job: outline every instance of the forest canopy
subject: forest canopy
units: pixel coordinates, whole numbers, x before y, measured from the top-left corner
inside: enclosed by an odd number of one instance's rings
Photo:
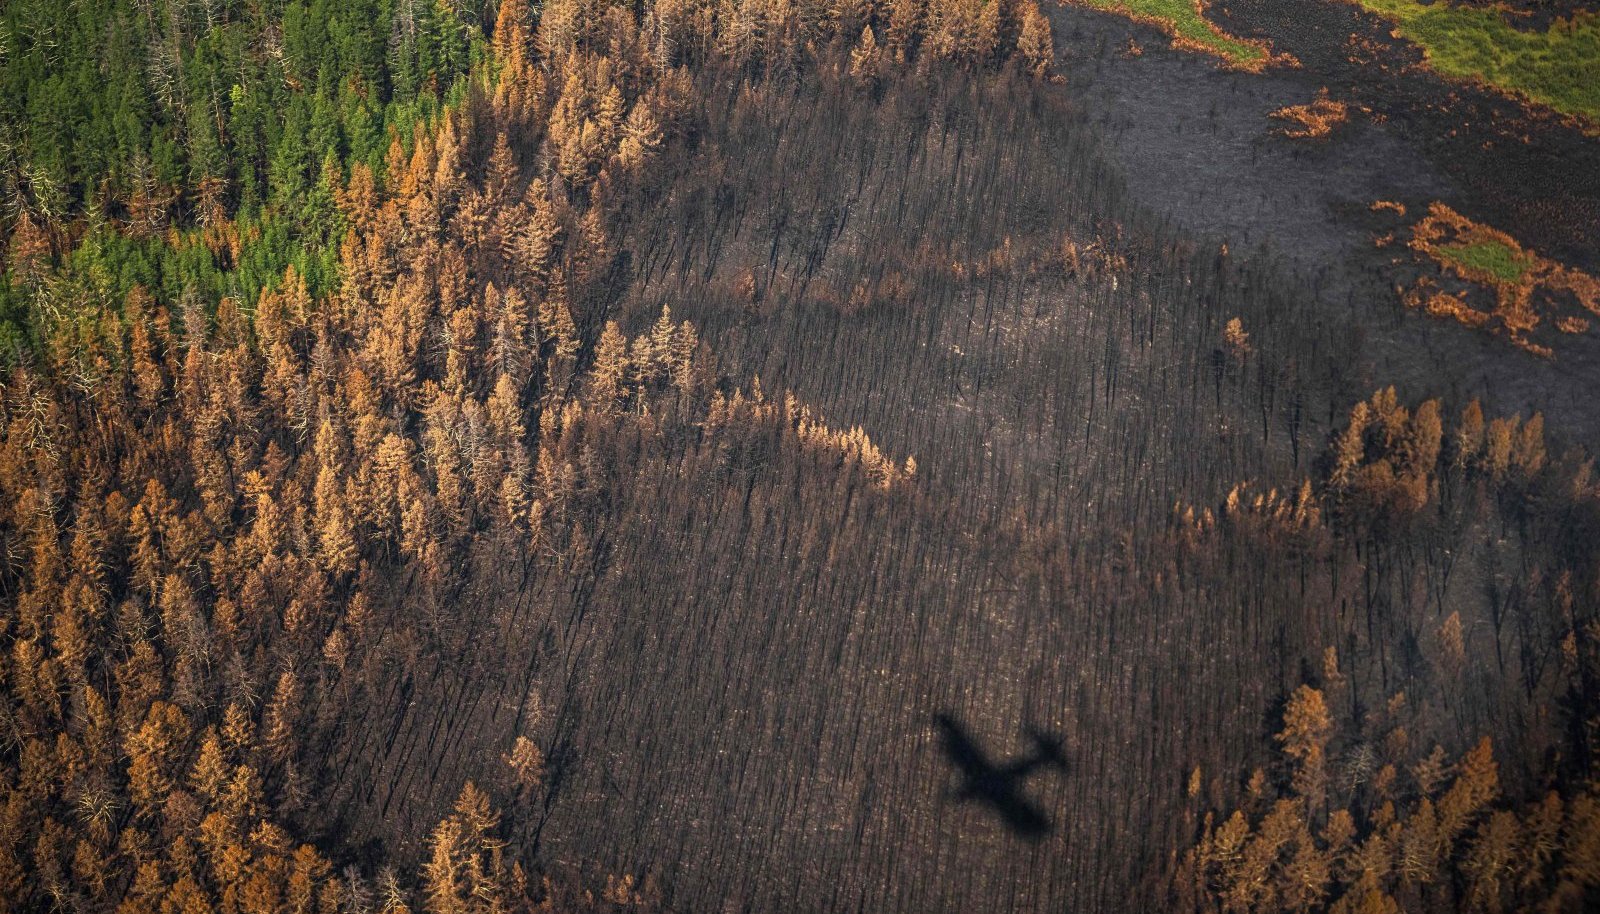
[[[14,0],[0,10],[0,910],[147,913],[1029,909],[1256,911],[1588,910],[1599,896],[1600,490],[1589,455],[1540,414],[1373,380],[1359,358],[1366,328],[1330,327],[1312,290],[1269,258],[1236,255],[1139,204],[1108,152],[1107,126],[1068,92],[1062,10],[1027,0],[483,0]],[[1526,356],[1532,291],[1587,296],[1592,280],[1439,203],[1410,228],[1412,250],[1442,272],[1414,283],[1417,304],[1440,277],[1480,283],[1503,298],[1493,317]],[[1239,57],[1241,78],[1288,57],[1212,24],[1206,5],[1094,4],[1149,16]],[[1318,141],[1337,131],[1273,129],[1268,143]]]

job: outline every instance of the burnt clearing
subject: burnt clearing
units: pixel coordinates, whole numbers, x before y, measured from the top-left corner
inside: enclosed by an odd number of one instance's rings
[[[1482,399],[1508,411],[1544,410],[1573,440],[1592,445],[1600,433],[1586,394],[1600,379],[1595,338],[1585,334],[1552,363],[1501,350],[1504,344],[1405,310],[1395,289],[1419,274],[1415,263],[1373,243],[1397,224],[1368,212],[1375,200],[1396,200],[1416,211],[1439,199],[1561,261],[1592,271],[1599,256],[1593,241],[1600,229],[1600,145],[1576,129],[1489,91],[1428,74],[1415,50],[1389,36],[1386,23],[1345,4],[1240,2],[1215,13],[1227,30],[1249,37],[1264,37],[1302,62],[1302,69],[1270,68],[1263,74],[1228,73],[1203,56],[1168,50],[1159,32],[1071,6],[1054,11],[1069,88],[1103,131],[1109,156],[1127,176],[1127,187],[1140,203],[1189,231],[1273,262],[1314,290],[1326,314],[1362,337],[1363,370],[1375,385],[1394,382],[1420,394]],[[1282,106],[1308,104],[1322,87],[1357,110],[1326,139],[1298,140],[1279,135],[1268,115]],[[1130,33],[1144,44],[1145,54],[1131,58],[1123,51]]]
[[[1321,76],[1220,74],[1208,61],[1163,52],[1119,58],[1125,23],[1065,10],[1057,18],[1066,90],[935,78],[869,92],[831,81],[706,93],[705,118],[668,189],[623,213],[619,270],[590,313],[642,330],[665,303],[703,328],[729,384],[758,378],[770,398],[790,390],[842,425],[862,424],[889,453],[917,458],[913,491],[882,500],[799,485],[769,448],[740,449],[712,467],[654,471],[609,496],[591,551],[576,557],[490,556],[456,612],[494,621],[429,674],[388,682],[335,726],[339,828],[409,854],[472,771],[490,771],[519,730],[550,747],[549,792],[508,825],[516,848],[548,867],[654,874],[682,910],[1134,910],[1166,899],[1174,848],[1191,841],[1205,802],[1235,796],[1242,773],[1267,762],[1276,704],[1335,646],[1351,668],[1353,713],[1409,686],[1428,737],[1456,747],[1485,731],[1506,742],[1508,779],[1533,784],[1549,739],[1506,683],[1541,666],[1541,633],[1506,628],[1490,580],[1533,543],[1482,538],[1494,509],[1458,505],[1424,554],[1407,538],[1220,545],[1230,560],[1182,569],[1172,531],[1174,502],[1218,507],[1239,482],[1291,491],[1310,474],[1348,405],[1381,384],[1458,404],[1480,394],[1492,410],[1544,409],[1561,435],[1593,433],[1581,357],[1545,364],[1399,308],[1387,255],[1372,250],[1371,199],[1459,197],[1462,181],[1395,122],[1344,127],[1331,145],[1310,147],[1270,135],[1269,110],[1310,97]],[[1068,766],[1022,785],[1049,825],[953,797],[958,772],[937,742],[940,714],[970,731],[998,759],[1026,752],[1028,727],[1062,735]],[[1429,634],[1449,610],[1474,623],[1473,645],[1511,658],[1473,674],[1472,698],[1435,716],[1441,679]],[[1433,549],[1455,550],[1462,573],[1419,584]],[[1238,316],[1251,335],[1252,355],[1224,354],[1224,323]],[[1184,779],[1199,766],[1212,784],[1200,799],[1185,795]]]

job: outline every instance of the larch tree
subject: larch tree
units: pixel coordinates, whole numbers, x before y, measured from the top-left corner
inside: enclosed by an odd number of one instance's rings
[[[918,0],[889,0],[888,9],[888,47],[897,62],[904,62],[914,51],[922,33],[926,14],[926,5]]]
[[[1350,486],[1365,456],[1365,437],[1370,420],[1369,405],[1364,400],[1353,407],[1346,427],[1339,433],[1334,450],[1334,466],[1329,478],[1329,484],[1336,490],[1342,490]]]
[[[1465,408],[1454,438],[1454,449],[1453,464],[1458,470],[1474,464],[1482,451],[1484,440],[1484,415],[1478,399],[1472,399]]]
[[[660,125],[646,100],[640,99],[633,104],[621,129],[621,137],[617,152],[618,162],[627,170],[636,172],[642,169],[658,152],[663,140]]]
[[[856,46],[851,52],[849,70],[850,75],[858,80],[869,82],[876,77],[880,62],[880,53],[874,33],[870,25],[864,26]]]
[[[1326,745],[1332,730],[1332,721],[1321,691],[1302,684],[1291,696],[1284,710],[1284,728],[1276,737],[1286,755],[1294,761],[1293,789],[1313,810],[1321,807],[1326,789]]]
[[[615,321],[608,321],[596,345],[593,364],[588,374],[588,397],[590,402],[603,409],[613,409],[622,393],[622,384],[629,368],[628,343]]]
[[[302,695],[299,677],[291,670],[285,670],[279,674],[271,699],[265,712],[263,731],[265,745],[273,760],[281,764],[288,761],[295,754],[299,742],[298,723],[300,717]]]
[[[1021,18],[1017,41],[1017,50],[1027,72],[1036,79],[1042,80],[1047,78],[1054,61],[1053,38],[1049,21],[1033,0],[1022,0],[1017,6]]]

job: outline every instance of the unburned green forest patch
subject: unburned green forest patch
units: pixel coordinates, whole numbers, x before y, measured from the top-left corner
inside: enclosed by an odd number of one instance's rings
[[[1547,358],[1555,354],[1550,345],[1534,341],[1533,335],[1548,316],[1562,334],[1586,333],[1594,316],[1600,316],[1600,281],[1590,274],[1547,259],[1525,248],[1509,234],[1473,221],[1440,202],[1434,202],[1427,215],[1410,228],[1407,246],[1425,261],[1440,267],[1439,277],[1421,276],[1402,296],[1407,306],[1506,336],[1515,346]],[[1394,209],[1394,205],[1379,202],[1373,210]]]
[[[1220,58],[1228,68],[1258,73],[1272,63],[1294,64],[1293,58],[1280,54],[1275,54],[1266,42],[1231,35],[1206,16],[1207,0],[1069,0],[1081,6],[1118,14],[1138,22],[1155,26],[1171,37],[1173,48],[1212,55]]]
[[[1500,241],[1490,240],[1450,244],[1437,249],[1437,255],[1460,272],[1486,275],[1496,283],[1519,284],[1534,265],[1528,254]]]
[[[1503,5],[1471,6],[1436,2],[1429,5],[1411,0],[1356,0],[1359,6],[1394,23],[1396,35],[1420,47],[1430,67],[1445,76],[1476,81],[1566,115],[1581,119],[1589,131],[1600,130],[1600,12],[1574,12],[1569,18],[1556,19],[1543,31],[1523,30],[1512,24]]]

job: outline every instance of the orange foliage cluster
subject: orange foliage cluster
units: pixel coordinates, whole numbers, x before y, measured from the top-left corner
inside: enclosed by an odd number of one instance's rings
[[[1325,87],[1310,104],[1286,106],[1271,113],[1271,117],[1289,122],[1281,130],[1284,136],[1298,139],[1327,137],[1337,127],[1346,122],[1349,116],[1349,106],[1346,102],[1331,100]]]
[[[1255,530],[1272,539],[1297,531],[1312,531],[1322,525],[1322,509],[1320,500],[1314,493],[1309,480],[1304,481],[1295,495],[1272,488],[1265,492],[1257,491],[1252,495],[1250,491],[1252,483],[1248,480],[1235,485],[1218,510],[1179,503],[1174,506],[1174,517],[1181,528],[1196,533],[1205,533],[1215,530],[1220,520],[1238,532]]]
[[[714,474],[744,459],[873,493],[912,478],[916,461],[891,459],[861,428],[835,429],[788,396],[779,404],[720,384],[695,327],[663,307],[654,323],[630,337],[597,305],[618,258],[607,232],[618,202],[645,182],[660,143],[676,129],[689,89],[683,69],[657,68],[631,14],[615,6],[598,22],[579,17],[571,3],[547,3],[535,42],[526,5],[507,1],[496,34],[499,72],[406,147],[394,140],[381,179],[363,165],[323,178],[346,223],[336,290],[315,298],[293,267],[255,302],[189,303],[178,316],[141,289],[52,326],[36,358],[0,381],[0,743],[0,911],[61,908],[132,913],[408,910],[414,897],[430,912],[552,911],[551,888],[534,885],[505,848],[492,800],[525,817],[541,797],[544,749],[527,733],[506,733],[507,751],[440,821],[424,798],[407,814],[436,821],[417,893],[386,869],[374,888],[361,873],[344,876],[303,835],[322,813],[316,779],[339,715],[416,657],[467,655],[462,599],[513,553],[529,556],[528,573],[553,581],[586,569],[604,531],[605,494],[635,483]],[[53,238],[24,215],[7,251],[14,269],[43,277]],[[239,231],[215,212],[200,228],[170,240],[238,254]],[[648,911],[660,897],[650,880],[610,879],[606,899]]]
[[[1063,237],[1059,248],[1054,254],[1039,263],[1039,269],[1057,267],[1070,276],[1075,276],[1085,270],[1095,273],[1126,273],[1130,267],[1125,256],[1114,251],[1103,239],[1097,238],[1085,243],[1078,241],[1068,235]]]
[[[1253,347],[1249,339],[1249,334],[1244,328],[1241,318],[1235,317],[1230,319],[1224,327],[1223,338],[1224,345],[1229,355],[1237,361],[1241,361],[1253,351]]]
[[[1187,907],[1202,910],[1274,912],[1324,909],[1342,914],[1436,910],[1493,910],[1541,897],[1550,911],[1579,910],[1600,879],[1600,800],[1593,787],[1518,805],[1503,798],[1492,742],[1485,737],[1452,764],[1440,746],[1422,757],[1404,726],[1408,706],[1403,692],[1393,696],[1382,710],[1372,714],[1341,766],[1329,758],[1340,729],[1334,711],[1348,686],[1332,648],[1325,659],[1324,689],[1301,684],[1285,703],[1283,729],[1276,735],[1288,778],[1274,785],[1260,768],[1247,781],[1248,804],[1217,823],[1218,815],[1207,811],[1198,844],[1184,856],[1176,888]],[[1190,796],[1198,796],[1202,774],[1197,768],[1190,776]],[[1445,651],[1451,650],[1451,622],[1440,634]]]
[[[1504,335],[1517,347],[1544,357],[1553,356],[1553,349],[1530,338],[1547,313],[1561,307],[1579,308],[1592,315],[1600,315],[1600,280],[1585,272],[1559,264],[1523,247],[1510,235],[1467,218],[1441,202],[1431,203],[1428,215],[1412,227],[1408,247],[1435,262],[1450,279],[1456,280],[1456,288],[1442,288],[1438,280],[1424,276],[1403,293],[1404,304],[1435,316],[1451,318],[1467,326],[1485,328]],[[1474,265],[1453,252],[1484,247],[1501,249],[1521,270],[1514,279]],[[1590,327],[1588,319],[1579,315],[1558,315],[1552,320],[1561,333],[1583,333]],[[1479,289],[1494,297],[1492,309],[1477,308],[1470,300]],[[1380,201],[1372,209],[1389,208]]]
[[[1354,719],[1341,720],[1337,710],[1368,704],[1356,691],[1360,678],[1340,671],[1338,652],[1330,646],[1324,654],[1320,683],[1299,685],[1284,703],[1278,765],[1255,769],[1243,783],[1243,796],[1226,803],[1229,787],[1195,767],[1186,780],[1197,841],[1177,868],[1173,887],[1179,909],[1214,912],[1326,910],[1343,914],[1437,910],[1512,910],[1583,911],[1600,885],[1600,785],[1592,781],[1531,798],[1502,795],[1494,748],[1487,736],[1453,762],[1443,748],[1422,740],[1428,709],[1411,707],[1402,691]],[[1357,404],[1331,446],[1325,479],[1315,495],[1308,480],[1296,502],[1271,491],[1250,498],[1247,485],[1236,486],[1218,512],[1179,512],[1180,530],[1233,532],[1257,530],[1294,542],[1296,530],[1318,530],[1326,513],[1329,529],[1342,536],[1374,521],[1390,529],[1430,505],[1447,517],[1441,487],[1460,493],[1468,482],[1502,493],[1548,485],[1584,502],[1596,497],[1586,466],[1568,480],[1545,453],[1542,418],[1486,420],[1476,400],[1446,429],[1437,400],[1407,410],[1390,387]],[[1437,674],[1459,682],[1469,669],[1461,614],[1452,611],[1428,641]],[[1554,590],[1569,632],[1562,648],[1571,671],[1590,661],[1579,648],[1596,628],[1573,617],[1570,572],[1560,572]],[[1203,793],[1223,812],[1200,811]]]
[[[1415,518],[1425,508],[1436,503],[1441,484],[1447,479],[1470,476],[1495,486],[1525,483],[1547,467],[1543,417],[1537,413],[1525,421],[1516,416],[1486,420],[1478,402],[1474,399],[1447,430],[1439,400],[1423,401],[1414,411],[1401,404],[1393,386],[1357,403],[1332,441],[1324,478],[1303,480],[1296,494],[1277,488],[1253,492],[1250,480],[1238,483],[1216,509],[1179,503],[1173,506],[1173,524],[1188,542],[1196,542],[1195,535],[1213,533],[1224,525],[1236,534],[1258,532],[1271,539],[1323,529],[1325,518],[1334,517],[1342,528],[1369,521],[1402,522]]]
[[[886,489],[915,477],[917,463],[909,455],[902,464],[884,454],[860,425],[847,430],[834,428],[813,414],[811,408],[798,401],[792,392],[786,392],[781,402],[770,400],[763,394],[760,381],[756,378],[748,395],[737,389],[729,398],[717,392],[711,400],[703,427],[706,432],[713,432],[729,424],[762,425],[779,429],[786,442],[792,441],[803,452],[828,454],[845,468],[860,468],[880,488]]]
[[[971,262],[951,261],[950,272],[957,281],[1017,273],[1029,276],[1052,275],[1078,276],[1082,274],[1125,273],[1129,265],[1125,256],[1113,250],[1104,239],[1098,238],[1085,242],[1075,239],[1070,233],[1062,235],[1059,244],[1016,244],[1008,235],[998,247]]]

